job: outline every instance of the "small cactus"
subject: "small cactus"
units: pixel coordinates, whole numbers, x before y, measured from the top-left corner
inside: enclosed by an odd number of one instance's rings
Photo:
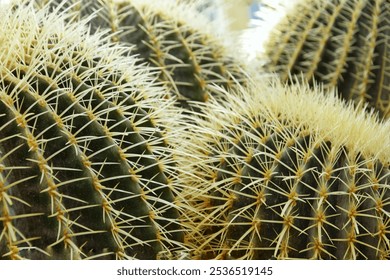
[[[61,5],[65,4],[74,14],[76,20],[94,14],[90,21],[91,30],[109,30],[113,33],[112,41],[128,44],[130,53],[139,55],[141,63],[147,63],[159,69],[159,81],[165,83],[175,95],[182,99],[187,99],[201,101],[206,101],[212,92],[210,85],[215,84],[229,88],[236,84],[234,80],[242,82],[246,81],[246,76],[241,69],[239,59],[236,59],[238,53],[231,54],[226,44],[220,43],[221,38],[214,36],[211,28],[213,24],[204,17],[191,5],[167,0],[163,1],[143,0],[124,0],[120,1],[106,0],[94,1],[90,0],[74,1],[59,1]],[[47,2],[44,0],[39,0],[38,2]]]
[[[274,71],[278,73],[283,81],[287,81],[290,74],[302,74],[310,83],[314,80],[323,83],[325,88],[337,87],[340,97],[347,100],[353,100],[357,106],[363,106],[367,103],[379,113],[380,117],[386,118],[390,117],[390,0],[333,0],[329,1],[321,0],[302,0],[293,8],[275,29],[266,47],[265,55],[267,71]]]
[[[368,115],[342,103],[335,94],[324,94],[318,89],[311,91],[308,85],[297,83],[288,87],[272,80],[268,86],[258,85],[247,90],[242,89],[242,95],[225,92],[230,108],[212,100],[205,104],[199,104],[204,112],[178,141],[182,142],[180,164],[183,175],[181,179],[186,188],[182,195],[193,206],[193,215],[187,214],[188,221],[193,228],[186,239],[195,244],[195,254],[198,258],[235,259],[390,259],[390,253],[390,122],[380,123],[372,115]]]
[[[130,259],[155,259],[166,251],[170,254],[185,249],[183,242],[183,230],[178,221],[179,211],[175,201],[175,187],[173,181],[175,170],[173,160],[169,152],[169,139],[175,131],[169,129],[177,109],[170,101],[163,98],[166,94],[164,89],[155,85],[152,74],[144,67],[137,66],[134,56],[124,57],[126,50],[123,46],[103,43],[102,34],[88,35],[85,21],[70,23],[65,13],[51,13],[46,6],[38,10],[34,10],[30,2],[16,6],[4,6],[0,13],[0,148],[0,259]]]

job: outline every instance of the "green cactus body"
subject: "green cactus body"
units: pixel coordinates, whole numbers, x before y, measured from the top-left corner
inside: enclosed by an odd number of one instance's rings
[[[65,14],[49,14],[46,9],[34,12],[30,4],[12,10],[10,5],[1,11],[0,22],[1,29],[0,84],[0,258],[23,259],[66,259],[89,258],[120,259],[132,258],[145,259],[156,259],[161,252],[171,252],[184,248],[182,229],[177,220],[179,215],[175,201],[173,182],[174,164],[167,150],[169,135],[169,127],[175,108],[170,101],[162,99],[166,92],[153,84],[153,76],[135,64],[134,57],[123,58],[124,48],[100,43],[100,35],[89,36],[83,22],[75,24],[64,24]]]
[[[231,105],[229,109],[215,102],[203,106],[204,120],[199,119],[184,137],[193,140],[182,147],[183,184],[188,185],[183,197],[193,205],[194,213],[190,220],[194,229],[187,238],[196,245],[198,258],[237,259],[389,259],[390,216],[390,169],[390,123],[381,123],[341,103],[334,94],[325,96],[319,92],[311,92],[305,85],[297,85],[287,88],[275,82],[270,87],[260,86],[243,92],[242,97],[234,97],[225,92]]]
[[[266,47],[265,58],[267,71],[274,71],[280,74],[282,80],[287,81],[290,74],[297,75],[302,74],[310,82],[314,80],[323,83],[326,88],[337,87],[340,97],[347,100],[354,100],[356,105],[361,106],[368,104],[369,108],[375,108],[381,117],[388,118],[390,114],[390,57],[389,53],[390,37],[390,0],[339,0],[325,1],[321,0],[311,1],[302,0],[296,6],[275,29]]]
[[[91,20],[90,25],[92,31],[107,29],[111,31],[113,40],[128,44],[133,54],[138,54],[141,59],[139,63],[147,63],[159,69],[159,80],[167,85],[176,96],[186,99],[201,101],[206,101],[212,91],[210,85],[216,84],[229,88],[235,84],[234,80],[242,82],[246,81],[246,76],[241,70],[240,63],[235,55],[230,54],[225,46],[219,42],[217,38],[213,36],[207,24],[212,25],[190,5],[181,4],[173,1],[148,1],[131,0],[117,1],[105,0],[95,1],[85,0],[76,5],[71,5],[72,1],[66,1],[76,14],[76,18],[82,18],[90,15],[99,10]]]

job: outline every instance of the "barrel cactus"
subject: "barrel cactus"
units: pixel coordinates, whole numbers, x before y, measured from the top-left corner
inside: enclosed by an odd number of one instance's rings
[[[91,19],[89,24],[92,32],[99,30],[108,30],[114,35],[110,37],[115,42],[127,43],[130,54],[138,54],[141,59],[139,63],[146,63],[159,69],[159,81],[166,84],[174,95],[179,97],[179,101],[187,99],[201,101],[206,101],[212,92],[211,84],[217,84],[229,88],[234,86],[237,81],[244,83],[247,75],[242,71],[242,66],[236,50],[234,56],[226,39],[225,43],[221,43],[222,37],[218,37],[211,28],[217,23],[212,23],[196,10],[194,5],[167,0],[162,1],[144,0],[123,0],[119,1],[109,0],[82,0],[66,1],[58,0],[49,2],[54,6],[61,5],[74,15],[74,20],[94,15]],[[49,1],[38,0],[37,3],[44,3]]]
[[[312,91],[302,82],[286,87],[276,80],[242,90],[242,95],[225,92],[230,104],[229,108],[211,100],[208,104],[202,104],[202,114],[182,137],[181,158],[182,180],[187,189],[182,194],[194,210],[188,219],[194,229],[186,238],[195,244],[197,258],[208,259],[382,259],[390,259],[390,122],[380,122],[372,115],[366,115],[352,106],[341,102],[335,94],[325,94],[318,88]]]
[[[390,0],[333,0],[329,1],[321,0],[302,0],[295,6],[275,29],[266,45],[265,58],[267,62],[265,67],[267,71],[274,71],[278,73],[283,81],[287,81],[290,75],[302,74],[310,83],[314,80],[323,83],[326,88],[336,87],[342,99],[353,100],[357,106],[364,106],[365,102],[369,104],[368,110],[374,108],[381,117],[388,118],[390,113]]]
[[[0,137],[0,259],[130,259],[155,259],[166,253],[170,255],[185,250],[183,243],[183,230],[179,223],[179,208],[175,199],[177,190],[174,183],[175,169],[168,147],[170,137],[174,137],[175,131],[170,130],[170,123],[174,122],[177,109],[170,100],[164,98],[166,91],[154,83],[155,78],[146,67],[140,67],[133,56],[125,57],[126,47],[102,42],[102,33],[90,35],[85,21],[70,23],[67,14],[49,12],[47,7],[37,10],[30,3],[23,5],[6,5],[0,12]]]

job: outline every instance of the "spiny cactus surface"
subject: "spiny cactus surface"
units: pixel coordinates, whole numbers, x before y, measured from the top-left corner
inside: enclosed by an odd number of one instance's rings
[[[234,58],[238,56],[229,52],[233,51],[220,41],[211,30],[212,23],[208,21],[189,4],[179,3],[174,1],[130,0],[117,1],[107,0],[94,1],[90,0],[80,1],[56,1],[59,3],[66,2],[69,10],[74,12],[74,19],[78,19],[95,13],[95,16],[90,20],[91,31],[107,29],[113,33],[112,39],[129,45],[130,53],[137,54],[141,58],[140,62],[145,62],[159,69],[159,80],[167,85],[176,96],[192,100],[203,101],[207,100],[212,91],[210,85],[216,84],[229,88],[236,84],[234,80],[242,82],[246,81],[246,76],[241,69],[239,59]]]
[[[267,86],[259,86],[243,91],[241,98],[225,92],[232,107],[227,108],[213,101],[201,106],[204,113],[183,137],[191,140],[182,146],[181,167],[183,171],[182,179],[187,188],[183,195],[192,205],[194,213],[189,220],[194,229],[187,238],[196,245],[198,258],[237,259],[390,259],[390,169],[390,123],[379,123],[374,118],[345,105],[334,95],[324,96],[320,90],[312,93],[307,85],[283,86],[276,81]]]
[[[84,20],[73,25],[64,13],[49,13],[47,7],[36,11],[28,4],[15,7],[8,5],[0,11],[0,145],[0,259],[71,259],[84,258],[125,259],[129,258],[154,259],[165,251],[171,253],[184,248],[182,229],[177,219],[179,215],[175,200],[175,189],[173,185],[174,165],[167,149],[169,145],[169,123],[174,121],[175,108],[170,101],[164,99],[165,91],[154,84],[153,77],[148,71],[137,66],[134,57],[124,57],[125,48],[104,43],[101,34],[88,35]]]
[[[313,1],[303,0],[295,6],[275,29],[266,47],[265,57],[268,61],[265,68],[269,71],[275,71],[280,74],[282,80],[287,81],[290,73],[294,75],[303,73],[304,77],[310,82],[314,80],[323,83],[326,88],[336,87],[342,99],[354,100],[356,105],[361,106],[368,102],[370,108],[375,108],[381,117],[388,118],[390,114],[390,0],[317,0]]]

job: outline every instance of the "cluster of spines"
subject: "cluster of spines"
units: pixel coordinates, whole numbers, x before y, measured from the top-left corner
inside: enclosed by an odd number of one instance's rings
[[[24,22],[23,8],[12,22],[2,21],[16,38],[26,38],[21,44],[13,44],[6,35],[1,40],[4,46],[15,51],[2,56],[1,80],[2,84],[0,126],[0,256],[7,258],[151,258],[187,255],[188,248],[194,248],[201,258],[223,258],[262,259],[266,258],[389,259],[389,139],[388,123],[380,124],[345,107],[331,98],[314,97],[305,93],[306,86],[295,86],[288,90],[277,83],[262,89],[256,97],[247,92],[240,99],[217,87],[208,86],[208,90],[222,94],[228,101],[229,106],[215,102],[200,105],[200,119],[191,114],[191,120],[174,123],[177,127],[168,129],[170,102],[164,99],[165,92],[155,84],[151,77],[135,66],[137,61],[119,56],[129,51],[121,45],[98,45],[104,41],[85,35],[85,30],[68,23],[65,28],[56,29],[51,25],[62,24],[53,14],[42,22],[28,22],[28,18],[36,18],[32,11]],[[116,19],[108,24],[118,22],[115,3],[102,1],[98,5],[110,3],[110,18]],[[126,31],[111,27],[113,41],[123,41],[118,37]],[[164,16],[159,14],[153,19],[164,26]],[[178,171],[182,179],[174,183]],[[105,29],[100,23],[91,28]],[[202,101],[206,98],[190,98]],[[167,135],[176,130],[175,135]]]
[[[67,19],[64,13],[49,13],[47,8],[36,11],[28,4],[14,8],[9,4],[1,13],[0,25],[2,30],[1,40],[0,129],[0,258],[23,259],[64,259],[93,258],[124,259],[128,258],[155,259],[165,251],[172,252],[183,249],[183,230],[178,221],[179,213],[175,200],[175,187],[173,181],[175,169],[169,150],[169,125],[175,110],[171,101],[164,99],[165,90],[154,85],[152,74],[136,65],[135,57],[124,58],[125,48],[102,42],[101,34],[89,36],[84,22],[64,24]]]
[[[214,102],[202,106],[205,113],[187,133],[186,138],[194,139],[182,149],[183,182],[187,187],[183,195],[195,210],[190,220],[194,229],[187,238],[197,245],[195,253],[199,258],[236,259],[287,259],[291,258],[312,259],[389,259],[390,241],[390,185],[389,126],[376,123],[373,119],[346,107],[333,96],[324,97],[319,92],[309,93],[307,86],[296,86],[288,89],[276,83],[272,87],[256,89],[245,93],[243,99],[227,94],[231,108],[227,109]],[[372,137],[375,130],[378,138]]]
[[[388,118],[390,111],[390,58],[389,54],[390,34],[390,2],[386,0],[339,0],[325,1],[321,0],[311,1],[302,0],[298,3],[276,28],[267,45],[265,58],[267,61],[266,70],[278,72],[282,80],[287,81],[290,74],[302,74],[310,83],[314,80],[323,83],[326,88],[336,87],[341,97],[347,100],[354,100],[356,105],[363,106],[367,103],[370,108],[375,108],[381,117]]]
[[[95,14],[89,23],[92,31],[108,29],[115,35],[111,37],[114,41],[128,44],[131,53],[140,55],[140,63],[146,63],[159,69],[159,81],[167,85],[172,93],[181,98],[200,101],[206,101],[212,92],[210,85],[217,84],[227,88],[233,87],[237,81],[244,83],[246,78],[236,54],[229,53],[227,46],[218,42],[219,38],[206,31],[211,29],[208,25],[214,25],[209,22],[189,4],[179,3],[172,1],[153,1],[125,0],[121,1],[103,0],[96,1],[84,0],[75,5],[71,5],[72,1],[68,1],[77,19]]]

